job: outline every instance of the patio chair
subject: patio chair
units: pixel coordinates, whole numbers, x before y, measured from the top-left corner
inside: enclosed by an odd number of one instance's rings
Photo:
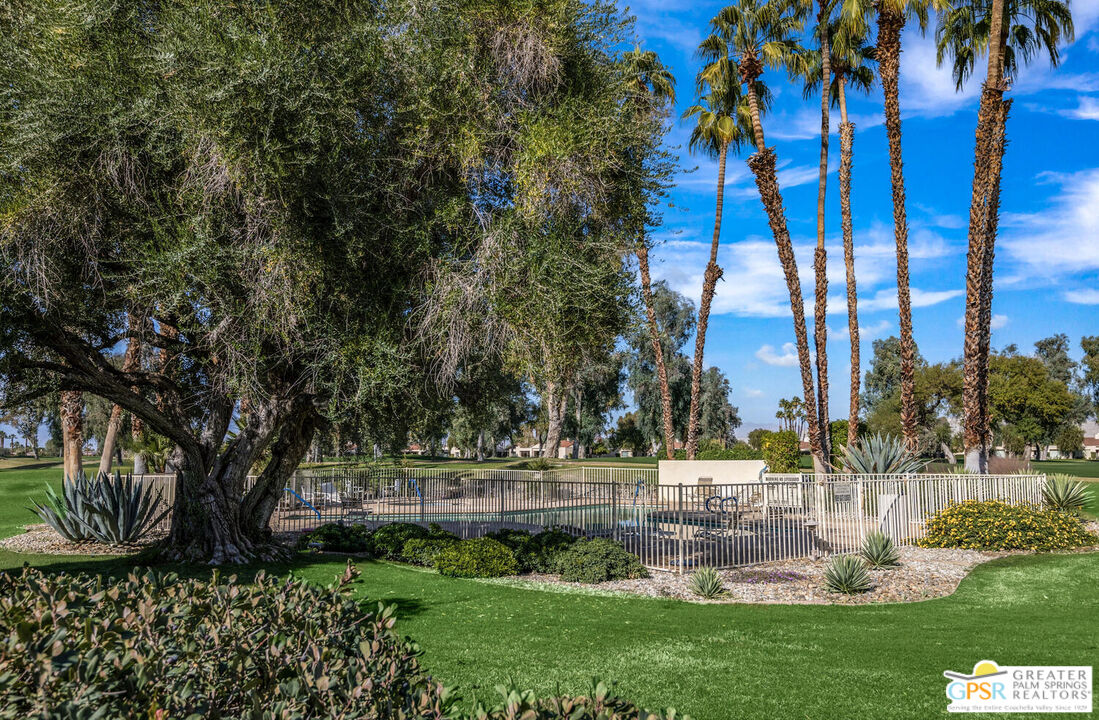
[[[319,489],[313,492],[312,497],[312,501],[313,505],[339,505],[341,502],[341,495],[335,484],[331,482],[325,482],[320,485]]]

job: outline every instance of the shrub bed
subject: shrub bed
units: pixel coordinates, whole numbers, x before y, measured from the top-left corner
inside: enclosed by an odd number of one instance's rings
[[[457,537],[449,536],[439,536],[413,539],[406,542],[402,550],[401,559],[405,562],[415,565],[427,567],[434,567],[436,559],[441,552],[457,545],[461,542]]]
[[[21,573],[0,573],[0,718],[52,717],[82,720],[125,717],[289,719],[306,718],[461,720],[635,720],[686,719],[670,710],[654,715],[617,696],[605,685],[597,684],[589,696],[543,698],[515,688],[503,688],[500,702],[467,710],[458,707],[458,698],[422,670],[417,645],[395,633],[392,607],[366,613],[347,587],[358,573],[350,563],[342,579],[325,589],[302,580],[279,580],[260,573],[252,583],[240,583],[235,576],[202,581],[147,571],[118,581],[80,574],[47,574],[26,567]]]
[[[557,557],[556,570],[564,581],[587,583],[597,583],[614,580],[642,578],[650,576],[647,569],[642,565],[638,557],[630,553],[617,543],[608,539],[600,538],[591,540],[583,539],[577,541]]]
[[[300,536],[298,540],[298,549],[308,549],[314,547],[323,551],[372,554],[373,548],[371,533],[365,526],[357,525],[343,525],[335,523],[329,523],[318,527],[311,531]]]
[[[440,574],[453,577],[500,577],[518,573],[519,567],[514,554],[507,546],[491,538],[483,537],[461,541],[443,550],[435,557],[435,567]]]
[[[402,555],[405,544],[410,540],[417,539],[425,539],[431,535],[431,531],[419,525],[408,523],[391,523],[377,528],[371,536],[375,554],[379,557],[391,560],[404,560]]]
[[[927,535],[917,541],[917,546],[931,548],[956,548],[986,550],[1033,550],[1042,551],[1077,548],[1096,544],[1099,538],[1086,530],[1075,516],[1067,512],[1028,505],[1011,505],[998,500],[982,501],[969,500],[960,503],[952,504],[927,519]]]
[[[526,573],[531,572],[550,573],[555,571],[557,556],[577,541],[577,538],[557,529],[546,530],[534,535],[522,530],[504,529],[485,535],[508,547],[516,557],[520,572]]]

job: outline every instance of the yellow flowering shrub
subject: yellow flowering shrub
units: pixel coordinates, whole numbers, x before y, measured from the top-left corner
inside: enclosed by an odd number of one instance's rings
[[[1087,531],[1076,516],[1067,512],[1030,505],[1011,505],[998,500],[979,501],[969,500],[955,503],[928,517],[926,525],[927,535],[916,542],[918,546],[928,548],[954,548],[988,550],[1060,550],[1099,544],[1099,537]]]

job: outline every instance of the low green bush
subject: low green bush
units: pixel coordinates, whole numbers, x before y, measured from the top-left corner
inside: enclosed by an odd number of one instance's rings
[[[899,564],[900,555],[891,537],[879,530],[867,534],[860,548],[859,554],[868,565],[873,568],[884,568],[893,567]]]
[[[453,577],[498,577],[517,574],[519,569],[514,553],[505,545],[491,538],[483,537],[461,541],[443,550],[435,557],[435,567],[440,574]]]
[[[365,613],[348,588],[358,574],[350,562],[342,578],[326,589],[305,580],[269,578],[262,572],[246,584],[215,574],[209,582],[148,571],[117,580],[81,574],[49,573],[25,567],[21,573],[0,573],[0,719],[51,718],[94,720],[101,718],[248,718],[252,720],[288,720],[292,718],[503,720],[688,720],[671,710],[654,715],[615,695],[607,685],[597,684],[588,696],[542,698],[515,688],[502,688],[500,701],[466,710],[420,667],[417,645],[395,632],[392,607]]]
[[[425,567],[434,567],[436,559],[441,552],[458,544],[460,540],[453,536],[439,536],[413,539],[406,542],[402,549],[401,558],[404,562]]]
[[[950,505],[926,519],[926,536],[917,540],[917,546],[932,548],[955,548],[989,550],[1027,550],[1042,551],[1068,549],[1099,544],[1099,537],[1087,531],[1075,515],[1065,511],[1028,505],[1011,505],[998,500],[980,501],[968,500]]]
[[[484,536],[496,540],[509,548],[514,553],[521,573],[535,572],[544,573],[554,572],[558,555],[576,542],[577,538],[559,529],[549,529],[534,535],[522,530],[503,529]]]
[[[605,538],[591,539],[581,539],[558,555],[555,569],[564,581],[587,583],[597,583],[614,580],[648,577],[648,572],[637,556],[630,553],[617,543]]]
[[[800,451],[800,439],[794,431],[781,431],[771,433],[761,439],[761,452],[769,471],[773,473],[799,473]]]
[[[372,542],[376,556],[384,559],[401,561],[405,544],[410,540],[427,538],[431,536],[431,531],[419,525],[408,523],[392,523],[375,528],[372,537]]]
[[[364,525],[343,525],[336,523],[328,523],[300,536],[297,543],[299,549],[307,549],[314,548],[324,551],[372,554],[373,548],[371,533]]]
[[[204,581],[148,572],[116,581],[80,574],[45,574],[26,567],[22,573],[0,573],[0,718],[52,717],[73,719],[148,717],[290,718],[295,717],[442,717],[442,688],[420,668],[416,646],[393,631],[392,609],[365,613],[346,588],[357,573],[351,565],[338,584],[324,588],[303,580],[282,580],[259,574],[252,582],[240,583],[235,576]]]
[[[725,590],[722,578],[719,572],[713,568],[709,567],[703,567],[692,574],[689,579],[689,588],[693,594],[706,599],[714,599],[724,594]]]
[[[1042,490],[1043,500],[1046,506],[1053,509],[1078,514],[1087,504],[1088,496],[1085,484],[1074,477],[1063,474],[1054,474],[1048,476]]]

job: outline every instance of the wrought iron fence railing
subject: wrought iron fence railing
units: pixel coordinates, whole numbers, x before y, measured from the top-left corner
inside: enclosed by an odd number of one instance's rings
[[[923,537],[927,517],[955,501],[999,499],[1014,504],[1041,502],[1043,475],[825,475],[764,475],[759,482],[730,484],[660,485],[657,469],[578,467],[552,471],[398,468],[338,469],[295,472],[270,522],[275,532],[300,532],[330,522],[363,524],[372,527],[393,522],[434,523],[462,537],[473,537],[504,528],[531,530],[557,527],[577,536],[613,538],[655,569],[684,571],[703,566],[730,567],[856,551],[868,532],[880,529],[902,545]],[[174,501],[174,476],[145,476],[146,482],[154,482],[168,506]]]

